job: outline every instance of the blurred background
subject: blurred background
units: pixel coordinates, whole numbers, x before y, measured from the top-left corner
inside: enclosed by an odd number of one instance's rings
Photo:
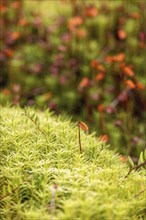
[[[0,36],[0,65],[1,73],[0,77],[1,91],[0,98],[2,106],[9,102],[13,105],[28,106],[33,106],[42,110],[47,109],[56,113],[54,114],[66,114],[72,117],[72,121],[83,121],[88,124],[90,131],[94,131],[98,137],[108,143],[111,148],[123,155],[130,155],[133,160],[137,160],[140,152],[146,147],[145,130],[146,103],[145,80],[145,53],[146,45],[144,27],[146,20],[145,14],[146,6],[144,0],[109,0],[97,0],[95,1],[81,0],[0,0],[0,25],[1,29]]]

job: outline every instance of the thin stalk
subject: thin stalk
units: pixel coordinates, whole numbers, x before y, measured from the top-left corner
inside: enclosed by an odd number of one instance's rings
[[[134,198],[138,197],[139,196],[146,191],[146,187],[145,189],[140,191],[140,192],[136,194]]]
[[[80,152],[82,155],[82,150],[81,141],[80,128],[79,123],[78,126],[78,134],[79,142]]]
[[[46,139],[47,137],[47,135],[44,130],[40,128],[37,124],[31,117],[32,116],[27,115],[29,114],[24,113],[25,116],[33,122],[34,125],[35,123],[35,125],[39,132],[40,131],[45,137]]]
[[[141,167],[142,167],[146,165],[146,159],[144,162],[136,166],[135,166],[129,170],[129,171],[125,177],[126,179],[127,177],[133,170],[137,170]]]

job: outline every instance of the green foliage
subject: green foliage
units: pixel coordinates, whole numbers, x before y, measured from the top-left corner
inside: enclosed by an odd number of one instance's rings
[[[28,108],[25,111],[17,107],[2,107],[0,120],[1,128],[0,167],[1,171],[0,178],[0,189],[1,193],[0,202],[0,219],[23,219],[27,220],[34,219],[47,220],[51,219],[68,220],[73,219],[88,220],[113,219],[117,220],[122,219],[133,220],[145,218],[145,196],[146,198],[145,184],[146,178],[144,169],[134,170],[125,180],[125,176],[128,171],[128,166],[124,163],[120,161],[120,157],[108,149],[108,147],[93,134],[88,135],[81,131],[81,138],[83,151],[80,155],[78,139],[77,125],[70,122],[68,118],[58,116],[56,117],[46,110],[44,113]]]
[[[146,149],[140,153],[139,162],[138,160],[138,165],[139,165],[145,161],[146,159]]]
[[[130,156],[128,156],[128,161],[132,168],[134,167],[134,163]]]

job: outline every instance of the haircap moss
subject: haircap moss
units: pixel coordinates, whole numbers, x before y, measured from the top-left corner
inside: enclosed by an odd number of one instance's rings
[[[79,152],[77,128],[75,124],[70,122],[69,118],[53,116],[50,112],[46,111],[42,113],[30,108],[25,111],[17,107],[1,107],[1,116],[0,167],[1,171],[0,178],[0,219],[23,219],[27,220],[34,219],[47,220],[51,219],[62,220],[70,220],[81,219],[79,220],[122,219],[143,219],[146,214],[145,201],[146,203],[146,193],[145,189],[146,177],[144,169],[134,170],[125,179],[125,176],[128,172],[129,168],[127,164],[120,161],[120,157],[116,154],[108,149],[106,143],[97,138],[94,134],[86,135],[81,129],[82,143],[84,147],[82,154]]]

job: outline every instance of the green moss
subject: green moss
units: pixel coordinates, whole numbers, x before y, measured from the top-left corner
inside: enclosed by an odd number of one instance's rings
[[[36,125],[25,115],[23,110],[17,108],[1,107],[1,133],[0,164],[1,168],[0,181],[0,189],[1,193],[0,204],[1,219],[23,219],[27,220],[34,219],[47,220],[51,219],[60,220],[64,220],[79,219],[83,220],[114,219],[122,219],[126,220],[137,219],[143,219],[145,211],[146,193],[145,191],[136,196],[140,191],[144,190],[146,181],[145,170],[134,171],[125,179],[125,177],[129,169],[127,165],[119,160],[119,156],[110,150],[92,134],[88,135],[81,131],[81,138],[83,151],[80,155],[78,140],[77,125],[70,123],[69,119],[61,117],[56,117],[47,111],[43,113],[28,108],[29,115],[35,114],[37,117],[33,116],[36,122]]]

